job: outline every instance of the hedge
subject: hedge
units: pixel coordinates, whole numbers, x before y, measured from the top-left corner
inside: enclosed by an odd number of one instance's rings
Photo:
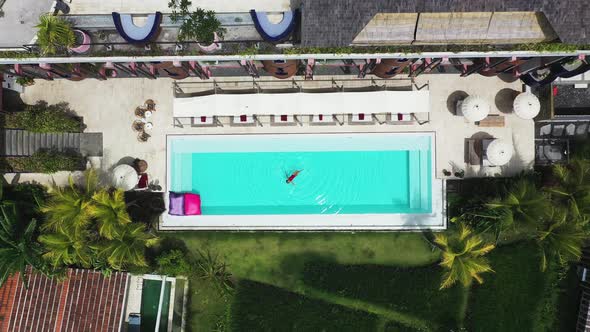
[[[34,105],[27,105],[23,111],[10,113],[2,116],[5,128],[18,129],[23,129],[32,132],[44,133],[65,132],[82,132],[85,127],[81,118],[76,116],[74,112],[69,107],[68,103],[65,102],[51,105],[44,101],[39,101]]]
[[[0,172],[7,173],[45,173],[49,174],[61,171],[70,171],[83,170],[85,167],[85,158],[78,153],[70,152],[62,152],[47,150],[43,151],[40,151],[31,156],[19,157],[0,157]]]

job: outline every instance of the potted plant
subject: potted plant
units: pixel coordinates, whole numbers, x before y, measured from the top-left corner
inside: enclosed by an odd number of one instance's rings
[[[26,77],[22,76],[24,77],[19,77],[16,79],[16,83],[17,83],[24,87],[34,85],[34,79],[30,77]]]
[[[39,24],[35,27],[38,29],[37,36],[37,42],[43,54],[54,54],[60,51],[64,51],[75,44],[75,35],[70,23],[61,17],[48,14],[43,14],[39,20]]]
[[[222,27],[220,22],[215,15],[215,12],[211,10],[207,11],[201,8],[197,8],[194,12],[189,12],[188,8],[192,5],[191,1],[187,0],[171,0],[168,5],[172,12],[170,16],[172,21],[175,23],[181,21],[181,25],[179,29],[178,38],[179,41],[197,41],[206,45],[214,43],[216,34],[221,39],[225,33],[226,29]]]
[[[73,30],[75,37],[75,41],[73,47],[70,48],[70,51],[74,52],[79,54],[87,52],[90,48],[91,39],[89,35],[85,32],[81,30],[77,29]]]

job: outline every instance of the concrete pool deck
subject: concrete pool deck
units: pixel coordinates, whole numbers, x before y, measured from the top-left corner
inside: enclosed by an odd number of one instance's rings
[[[213,127],[201,128],[186,126],[180,128],[173,125],[172,115],[173,95],[173,80],[164,77],[156,80],[136,78],[99,81],[91,79],[75,82],[66,80],[44,81],[37,80],[35,85],[26,88],[23,99],[26,103],[32,104],[39,100],[55,103],[64,101],[70,103],[71,108],[84,118],[88,132],[103,132],[104,156],[91,161],[94,166],[108,171],[121,160],[129,157],[145,159],[149,164],[148,173],[151,181],[166,182],[166,136],[170,134],[198,134],[326,133],[351,132],[434,132],[436,136],[436,153],[435,174],[437,179],[450,179],[443,175],[443,170],[465,170],[465,177],[500,176],[509,176],[532,168],[534,161],[534,121],[521,119],[505,108],[506,102],[497,97],[508,89],[521,91],[522,87],[520,81],[508,83],[497,78],[474,75],[464,78],[451,74],[425,74],[414,79],[417,86],[428,84],[431,98],[430,122],[425,124],[397,125],[292,126],[286,127],[269,126],[257,127]],[[473,137],[491,137],[504,139],[514,144],[515,153],[508,165],[501,167],[469,166],[465,161],[465,141]],[[490,102],[493,113],[505,116],[505,127],[480,127],[452,113],[449,100],[458,92],[481,96]],[[137,141],[137,133],[130,127],[135,118],[134,109],[143,104],[146,99],[152,99],[157,103],[156,111],[150,120],[154,126],[150,133],[151,137],[145,144]],[[61,172],[53,175],[35,174],[21,174],[18,182],[34,181],[49,185],[53,178],[59,184],[67,184],[68,172]],[[367,105],[365,112],[382,112],[385,107],[377,99],[373,105]],[[216,78],[217,81],[252,81],[252,78]],[[350,81],[358,84],[367,83],[371,79]],[[196,78],[189,78],[181,82],[201,82]],[[15,175],[7,174],[6,178],[10,182]],[[315,77],[319,81],[323,77]]]
[[[184,216],[162,214],[160,230],[295,230],[302,231],[325,230],[413,230],[427,229],[441,230],[446,228],[444,180],[434,178],[434,168],[429,165],[435,158],[436,141],[434,133],[414,132],[410,133],[392,133],[370,134],[355,133],[347,134],[294,134],[270,135],[168,135],[167,144],[167,178],[168,190],[178,192],[195,192],[190,183],[185,183],[179,164],[174,168],[171,159],[174,153],[190,153],[201,150],[210,152],[245,151],[260,150],[276,152],[281,151],[309,151],[310,142],[314,142],[311,150],[317,151],[360,150],[405,150],[424,151],[428,158],[413,167],[419,169],[416,174],[411,172],[406,179],[420,185],[408,188],[408,206],[413,212],[361,213],[289,214],[243,214],[211,214]],[[252,195],[256,193],[254,187],[270,191],[273,186],[268,184],[260,186],[254,183],[239,186],[248,190],[248,194]],[[389,194],[398,183],[387,187],[386,192],[372,199],[383,200]],[[298,194],[291,194],[285,202],[301,199],[305,190]],[[180,151],[173,152],[173,144],[180,140],[187,140],[191,143],[181,142]],[[342,195],[351,190],[341,186],[339,191],[331,194]],[[371,147],[357,141],[370,139]],[[378,192],[378,184],[374,184],[369,191]],[[169,209],[168,191],[165,195],[166,208]],[[348,140],[351,146],[342,146],[342,140]],[[315,192],[330,195],[328,188],[321,187],[327,191]],[[207,173],[207,177],[212,179],[216,178],[215,174]],[[432,179],[429,184],[418,177]],[[172,180],[173,169],[176,173],[176,181]],[[358,191],[362,193],[362,186],[355,186]],[[390,164],[392,171],[397,166]],[[280,192],[273,192],[276,196],[280,196]],[[216,142],[210,145],[202,142]],[[224,192],[220,199],[228,195]],[[214,187],[219,188],[216,180]],[[187,174],[194,174],[194,169]],[[233,183],[241,182],[236,179]],[[318,203],[314,200],[314,207]],[[261,205],[270,205],[265,202]],[[414,145],[408,146],[412,141]]]

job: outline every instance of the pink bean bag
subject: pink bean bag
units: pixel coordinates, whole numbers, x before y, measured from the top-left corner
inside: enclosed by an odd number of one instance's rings
[[[184,214],[187,215],[200,215],[202,214],[201,207],[201,199],[200,195],[191,193],[185,193],[184,196]]]

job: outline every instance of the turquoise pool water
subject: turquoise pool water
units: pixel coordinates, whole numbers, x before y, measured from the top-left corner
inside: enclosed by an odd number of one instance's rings
[[[201,194],[203,215],[320,214],[380,214],[403,213],[428,213],[432,211],[431,196],[431,156],[432,136],[424,134],[335,134],[309,135],[174,136],[169,136],[169,190],[175,192],[192,192]],[[290,185],[285,182],[288,176],[297,170],[302,170]]]

